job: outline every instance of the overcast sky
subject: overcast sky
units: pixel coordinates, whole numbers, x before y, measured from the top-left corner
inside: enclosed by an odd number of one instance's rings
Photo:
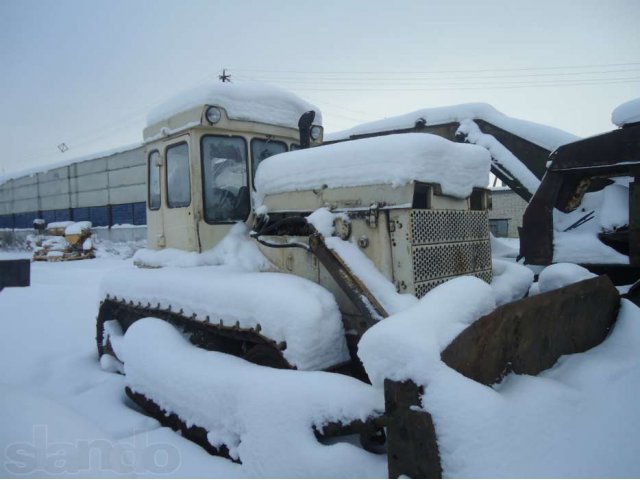
[[[147,110],[173,94],[208,80],[214,82],[223,67],[228,68],[234,80],[251,79],[266,81],[289,89],[322,108],[326,132],[344,129],[363,122],[427,107],[485,101],[508,115],[547,124],[584,136],[611,129],[610,114],[615,105],[640,96],[640,0],[562,1],[378,1],[318,0],[314,1],[78,0],[33,1],[27,0],[0,0],[0,137],[4,151],[0,157],[0,175],[141,141]],[[56,147],[64,141],[70,149],[63,155]]]

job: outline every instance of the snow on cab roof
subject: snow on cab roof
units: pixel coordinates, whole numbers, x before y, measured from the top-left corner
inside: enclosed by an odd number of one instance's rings
[[[484,120],[500,128],[525,139],[550,151],[554,150],[564,144],[576,141],[579,137],[559,129],[527,121],[509,117],[500,112],[490,105],[485,103],[470,103],[450,106],[423,109],[402,115],[362,124],[347,130],[331,133],[324,135],[325,141],[344,140],[352,136],[413,127],[418,119],[424,119],[427,125],[433,125],[477,119]]]
[[[436,135],[420,133],[409,133],[362,139],[280,154],[264,160],[259,166],[256,177],[257,199],[259,205],[266,194],[322,188],[325,184],[329,188],[383,184],[402,185],[415,181],[439,183],[444,194],[462,198],[468,197],[474,187],[485,187],[489,184],[490,154],[485,148],[470,144],[452,142]]]
[[[640,98],[635,99],[631,100],[624,103],[615,108],[612,113],[611,119],[614,124],[620,127],[625,126],[623,125],[640,122]]]
[[[317,113],[313,124],[322,125],[322,119],[320,109],[290,92],[275,86],[257,82],[245,82],[231,83],[221,83],[202,85],[183,92],[151,110],[147,117],[147,126],[151,126],[197,106],[216,105],[224,108],[227,112],[229,118],[235,120],[251,121],[281,126],[297,129],[300,116],[311,109]]]

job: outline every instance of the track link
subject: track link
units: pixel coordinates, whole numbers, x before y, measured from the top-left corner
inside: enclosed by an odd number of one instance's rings
[[[226,326],[220,318],[217,323],[208,317],[200,320],[195,314],[190,317],[184,315],[182,310],[176,312],[170,307],[162,309],[159,304],[155,307],[150,304],[145,305],[108,296],[101,303],[97,319],[96,332],[96,340],[98,353],[100,357],[104,354],[114,354],[104,340],[104,322],[117,319],[124,333],[137,320],[147,317],[155,317],[168,322],[183,331],[190,334],[190,341],[195,345],[206,350],[222,352],[243,358],[253,363],[274,368],[295,369],[285,358],[282,352],[286,349],[286,342],[278,343],[261,334],[259,325],[252,329],[241,328],[238,323]]]

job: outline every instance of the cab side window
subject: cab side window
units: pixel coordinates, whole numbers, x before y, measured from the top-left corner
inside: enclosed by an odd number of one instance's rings
[[[152,151],[148,157],[148,206],[150,210],[156,210],[160,208],[161,204],[160,170],[160,166],[158,165],[159,155],[159,151]]]
[[[185,142],[168,147],[166,151],[167,196],[167,203],[169,208],[176,208],[189,206],[191,202],[190,173],[189,168],[189,159],[188,144]]]
[[[252,170],[253,178],[255,178],[255,174],[260,163],[265,159],[271,156],[288,151],[285,143],[266,139],[254,139],[251,141],[252,163]]]

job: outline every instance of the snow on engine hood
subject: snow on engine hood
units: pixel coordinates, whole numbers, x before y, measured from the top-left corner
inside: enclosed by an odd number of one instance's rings
[[[256,174],[257,204],[261,204],[264,195],[312,189],[386,184],[397,186],[416,181],[440,184],[443,194],[464,198],[470,195],[474,187],[486,188],[488,184],[491,159],[489,152],[485,148],[475,145],[452,142],[441,137],[422,133],[409,133],[369,138],[279,154],[268,158],[261,163]]]
[[[175,115],[200,105],[215,105],[223,107],[231,120],[251,121],[293,128],[297,129],[300,116],[311,109],[317,113],[313,124],[322,125],[322,116],[319,108],[303,100],[292,93],[278,87],[257,82],[240,82],[238,83],[221,83],[202,85],[183,92],[151,110],[147,117],[147,126],[154,125]]]

